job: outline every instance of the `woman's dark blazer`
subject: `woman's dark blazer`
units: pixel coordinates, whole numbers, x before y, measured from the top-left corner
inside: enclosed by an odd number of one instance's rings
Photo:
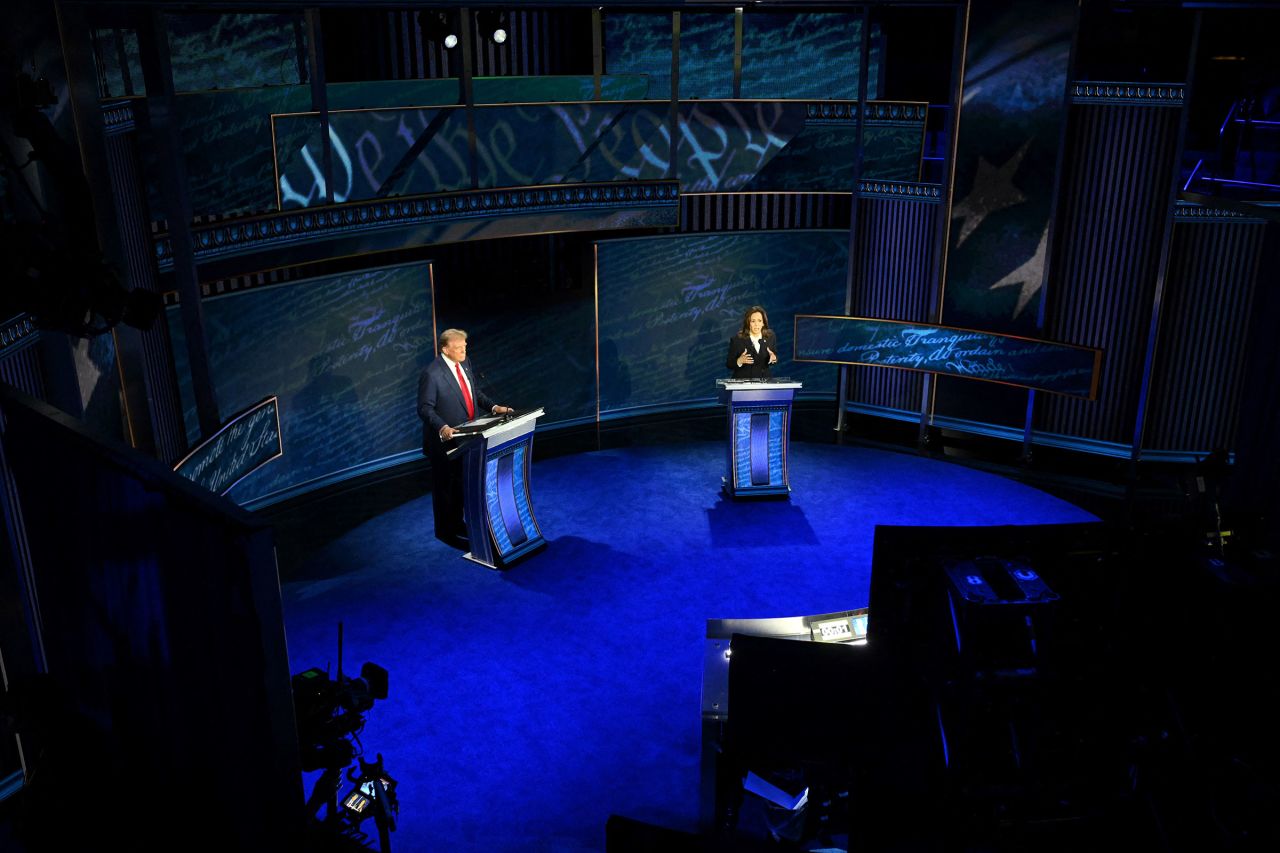
[[[730,369],[734,379],[761,379],[770,377],[768,349],[776,353],[776,337],[771,330],[765,330],[761,341],[762,347],[758,352],[753,346],[750,338],[738,333],[730,339],[728,353],[726,360],[726,368]],[[744,349],[749,350],[754,359],[754,363],[737,367],[737,359]]]

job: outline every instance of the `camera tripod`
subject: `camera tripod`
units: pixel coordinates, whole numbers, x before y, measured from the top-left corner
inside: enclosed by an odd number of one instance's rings
[[[365,819],[372,816],[378,832],[378,850],[382,853],[391,853],[390,833],[395,830],[395,818],[398,813],[398,803],[395,794],[396,782],[383,770],[383,757],[379,753],[375,762],[367,762],[357,756],[359,770],[345,766],[327,767],[317,781],[307,802],[307,813],[320,819],[320,813],[327,805],[327,812],[320,821],[321,826],[335,832],[345,832],[348,823],[356,831]],[[355,785],[339,804],[338,793],[344,768],[347,780]]]

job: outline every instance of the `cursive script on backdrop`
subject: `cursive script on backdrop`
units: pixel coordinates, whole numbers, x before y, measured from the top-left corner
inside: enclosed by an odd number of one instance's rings
[[[891,367],[924,371],[1009,384],[1049,392],[1094,399],[1102,353],[1099,349],[977,330],[867,318],[797,315],[795,320],[796,360]]]

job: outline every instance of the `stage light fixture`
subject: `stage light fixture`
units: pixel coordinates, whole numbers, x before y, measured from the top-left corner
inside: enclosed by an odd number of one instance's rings
[[[496,44],[504,44],[508,37],[507,26],[507,15],[505,11],[485,9],[477,12],[477,24],[479,31],[483,33]]]
[[[458,40],[452,14],[445,10],[428,10],[419,11],[418,23],[424,37],[429,41],[440,43],[447,49],[452,49],[458,44]]]

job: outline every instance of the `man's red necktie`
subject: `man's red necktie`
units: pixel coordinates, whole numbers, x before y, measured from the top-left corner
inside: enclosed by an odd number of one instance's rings
[[[468,419],[475,419],[474,403],[468,385],[463,375],[460,364],[455,364],[455,367],[466,407]]]

